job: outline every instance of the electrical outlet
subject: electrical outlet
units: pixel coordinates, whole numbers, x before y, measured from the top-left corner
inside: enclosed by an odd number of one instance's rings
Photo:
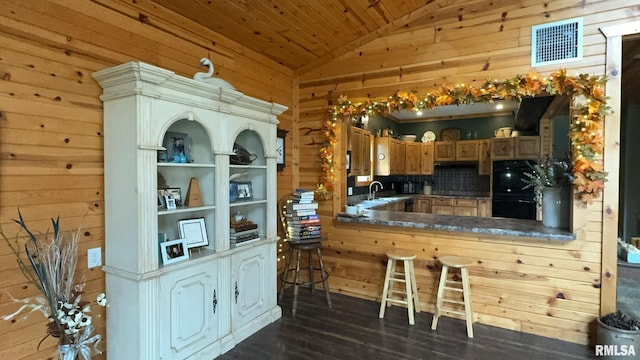
[[[97,267],[102,265],[101,251],[101,247],[96,247],[98,248],[92,248],[87,250],[88,264],[88,268],[92,268]]]

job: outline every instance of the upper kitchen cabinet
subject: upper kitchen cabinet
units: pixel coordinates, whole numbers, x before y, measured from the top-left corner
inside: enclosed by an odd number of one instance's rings
[[[464,141],[456,141],[456,151],[455,155],[457,161],[478,161],[478,142],[475,140],[468,140]]]
[[[421,143],[417,142],[405,142],[405,174],[412,175],[416,175],[421,174]]]
[[[491,160],[497,160],[529,159],[538,159],[540,156],[540,136],[516,136],[518,137],[502,138],[495,138],[491,140]]]
[[[478,175],[491,175],[491,140],[487,139],[482,140],[478,140]]]
[[[351,128],[351,168],[350,175],[355,176],[367,176],[371,174],[371,167],[372,163],[371,158],[371,133],[364,129],[353,126]]]
[[[456,161],[456,148],[455,141],[436,141],[434,150],[435,162],[448,161]]]
[[[434,143],[432,142],[427,142],[425,143],[421,143],[420,148],[420,162],[421,174],[426,175],[434,175]]]
[[[111,304],[107,319],[109,357],[116,359],[211,359],[282,315],[276,301],[276,266],[277,220],[276,151],[277,116],[286,110],[285,106],[249,97],[233,89],[215,86],[177,75],[171,71],[140,62],[131,62],[96,72],[93,76],[103,88],[104,122],[105,260],[106,288]],[[253,241],[237,246],[230,243],[230,216],[237,213],[256,224],[260,236]],[[176,241],[181,261],[160,252],[165,238]]]

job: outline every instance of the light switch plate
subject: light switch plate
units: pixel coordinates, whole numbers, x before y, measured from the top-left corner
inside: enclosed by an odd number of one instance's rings
[[[349,195],[353,195],[353,187],[348,187],[347,190],[348,194],[347,192],[347,195],[351,196]]]
[[[88,264],[88,268],[92,268],[97,267],[102,265],[101,251],[101,247],[96,247],[98,248],[91,248],[87,250]]]

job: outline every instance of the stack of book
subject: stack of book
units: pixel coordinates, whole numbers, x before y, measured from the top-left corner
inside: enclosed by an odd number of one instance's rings
[[[293,199],[287,203],[286,215],[286,220],[287,226],[286,230],[288,241],[299,243],[304,243],[317,242],[321,240],[321,228],[319,215],[315,213],[319,205],[314,199],[314,192],[297,189],[293,195]]]
[[[240,223],[232,223],[230,226],[230,239],[231,245],[238,244],[247,241],[259,238],[258,225],[252,222],[247,220]]]

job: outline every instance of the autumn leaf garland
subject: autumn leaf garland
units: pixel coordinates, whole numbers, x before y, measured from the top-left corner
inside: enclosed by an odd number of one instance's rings
[[[334,163],[334,148],[337,141],[336,129],[340,117],[349,118],[364,115],[387,114],[395,110],[427,110],[438,106],[468,104],[476,102],[492,102],[496,100],[519,100],[525,97],[543,95],[569,95],[579,104],[573,107],[569,136],[571,141],[574,179],[573,186],[577,197],[585,202],[590,203],[601,194],[607,175],[603,168],[602,157],[604,146],[603,132],[604,128],[604,117],[608,109],[604,92],[605,77],[599,76],[591,76],[584,73],[574,77],[567,75],[566,70],[562,69],[553,73],[547,78],[534,73],[501,81],[496,80],[488,81],[480,87],[462,84],[449,87],[444,85],[421,98],[412,91],[398,91],[386,100],[380,101],[369,99],[359,104],[353,104],[343,95],[339,97],[324,123],[323,130],[326,139],[324,145],[319,151],[322,162],[322,176],[315,192],[319,199],[328,199],[334,191],[335,176]]]

